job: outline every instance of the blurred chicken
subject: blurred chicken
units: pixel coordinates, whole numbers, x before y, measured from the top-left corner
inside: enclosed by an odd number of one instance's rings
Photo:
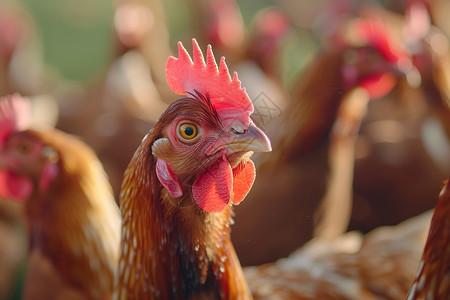
[[[17,91],[32,96],[32,118],[34,124],[47,124],[51,126],[55,124],[58,114],[57,106],[53,98],[45,93],[47,77],[45,73],[44,56],[42,42],[38,34],[38,29],[32,17],[18,1],[5,0],[0,2],[0,96]],[[26,256],[25,249],[25,234],[21,217],[20,205],[10,201],[6,201],[0,197],[0,299],[10,299],[13,287],[18,279],[19,268]]]
[[[430,211],[395,226],[377,228],[364,236],[356,232],[350,232],[331,240],[316,238],[306,244],[288,257],[273,263],[255,267],[244,268],[244,273],[255,299],[312,299],[344,299],[348,300],[373,299],[400,299],[404,298],[413,281],[425,241],[432,212]]]
[[[247,264],[261,264],[287,255],[311,237],[314,224],[313,216],[317,210],[321,212],[316,230],[316,235],[332,238],[346,231],[352,207],[355,152],[357,138],[361,123],[366,115],[367,108],[373,106],[368,100],[384,98],[393,90],[408,61],[408,54],[402,47],[389,33],[389,27],[376,15],[342,21],[332,37],[333,45],[322,50],[293,86],[292,101],[286,109],[280,124],[268,130],[275,144],[274,151],[260,162],[260,176],[249,198],[253,200],[238,208],[237,224],[232,236],[238,248],[245,252],[238,252]],[[317,208],[322,197],[322,205]],[[260,220],[265,220],[263,225]]]
[[[439,200],[432,219],[428,237],[418,269],[416,278],[408,295],[407,300],[424,299],[448,299],[450,292],[450,284],[449,280],[450,274],[450,181],[446,180],[439,196]]]
[[[15,95],[0,99],[0,197],[23,203],[23,208],[28,230],[30,251],[23,293],[23,299],[107,299],[111,296],[113,280],[117,264],[120,238],[120,216],[111,189],[101,165],[92,150],[79,140],[55,129],[28,129],[29,115],[27,99]]]
[[[122,241],[117,286],[117,299],[252,299],[230,238],[230,228],[233,212],[232,204],[237,205],[245,198],[255,180],[255,167],[250,158],[254,151],[271,151],[270,143],[266,136],[250,119],[253,109],[251,101],[241,86],[236,73],[231,78],[223,56],[218,67],[210,45],[207,49],[206,64],[197,42],[193,39],[193,61],[180,42],[178,58],[170,57],[166,65],[166,74],[169,87],[175,92],[187,96],[173,102],[163,114],[155,126],[142,141],[125,173],[121,194],[121,209],[123,221]]]
[[[404,35],[405,43],[411,50],[413,54],[413,61],[419,73],[413,78],[406,78],[410,81],[415,81],[412,89],[405,87],[402,91],[402,98],[405,103],[411,98],[415,98],[423,103],[424,108],[422,113],[425,119],[421,125],[421,136],[425,148],[431,157],[435,162],[446,174],[450,174],[450,67],[449,39],[437,27],[433,26],[431,22],[430,9],[428,1],[422,0],[411,0],[406,7],[404,27]]]
[[[228,60],[231,65],[239,54],[240,56],[245,46],[245,40],[247,35],[246,28],[239,6],[235,0],[215,0],[211,1],[203,0],[189,0],[190,8],[193,14],[192,23],[193,30],[196,34],[198,41],[203,44],[209,43],[213,45],[216,52],[222,54],[227,53],[229,57]]]
[[[445,94],[447,78],[445,58],[447,39],[435,27],[431,26],[426,6],[415,6],[412,12],[407,6],[404,17],[394,16],[380,9],[376,10],[380,16],[394,28],[394,36],[405,45],[412,56],[413,67],[400,82],[395,92],[390,99],[383,99],[372,103],[365,121],[362,125],[357,143],[357,160],[355,166],[354,195],[354,212],[350,228],[359,228],[366,230],[378,224],[391,224],[397,220],[402,220],[432,207],[433,203],[427,200],[439,188],[438,183],[449,176],[449,162],[450,150],[444,128],[449,117]],[[433,40],[433,51],[429,48],[431,44],[426,44]],[[409,3],[419,3],[423,1],[405,1]]]

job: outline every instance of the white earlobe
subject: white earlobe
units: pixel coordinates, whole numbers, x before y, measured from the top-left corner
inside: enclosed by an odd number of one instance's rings
[[[178,182],[175,175],[165,161],[161,159],[157,159],[156,166],[156,173],[158,178],[161,183],[168,191],[172,197],[177,198],[182,196],[183,194],[182,190],[179,183]]]

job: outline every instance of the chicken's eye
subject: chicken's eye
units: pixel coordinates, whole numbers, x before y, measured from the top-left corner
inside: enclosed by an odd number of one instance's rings
[[[27,155],[31,153],[32,151],[32,146],[30,144],[26,143],[19,143],[16,148],[19,154],[23,155]]]
[[[178,134],[180,138],[184,141],[189,142],[196,140],[195,138],[198,136],[198,130],[197,126],[191,123],[183,123],[179,125],[178,130]]]

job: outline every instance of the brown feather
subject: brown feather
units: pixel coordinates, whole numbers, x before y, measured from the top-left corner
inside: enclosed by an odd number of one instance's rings
[[[155,141],[163,136],[164,129],[178,114],[191,114],[206,119],[212,119],[214,115],[205,105],[203,110],[195,106],[198,101],[190,99],[188,105],[183,99],[175,101],[161,117],[155,127],[145,138],[133,157],[125,173],[121,193],[121,207],[123,223],[122,240],[116,295],[118,299],[251,299],[240,265],[230,240],[230,224],[232,217],[232,209],[230,205],[219,213],[207,213],[194,204],[188,183],[184,188],[184,196],[179,199],[173,199],[157,179],[155,169],[156,162],[152,152],[152,146]],[[192,183],[196,174],[192,174],[186,179]]]
[[[421,248],[423,246],[431,217],[431,212],[427,212],[397,225],[380,227],[363,236],[356,232],[349,232],[339,237],[331,240],[318,238],[312,240],[289,256],[276,262],[255,267],[244,268],[244,272],[255,299],[343,299],[401,299],[405,296],[410,285],[414,278],[414,273],[420,260]]]
[[[433,217],[431,221],[431,225],[427,241],[416,278],[407,298],[408,300],[419,299],[447,299],[450,294],[450,181],[447,180],[440,194],[439,201],[436,207]]]
[[[42,141],[43,145],[51,147],[59,153],[59,175],[45,193],[37,192],[26,202],[25,210],[30,232],[30,242],[31,252],[38,251],[48,259],[66,284],[92,299],[104,299],[110,297],[118,258],[120,231],[120,215],[109,184],[100,163],[92,150],[79,140],[56,130],[43,130],[39,131],[29,130],[24,132]]]

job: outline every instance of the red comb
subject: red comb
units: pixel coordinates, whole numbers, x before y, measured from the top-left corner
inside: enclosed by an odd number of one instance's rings
[[[361,19],[356,23],[357,34],[379,50],[383,55],[386,59],[392,62],[398,62],[402,58],[408,57],[408,53],[397,44],[388,34],[389,30],[381,21],[377,20],[365,19]]]
[[[180,41],[178,44],[178,59],[172,56],[168,58],[166,65],[166,78],[169,86],[176,94],[193,94],[197,91],[204,95],[208,93],[212,104],[220,115],[231,113],[245,114],[248,117],[253,111],[253,106],[244,88],[243,89],[235,71],[231,79],[224,57],[221,58],[220,63],[218,67],[210,44],[207,48],[206,64],[201,50],[196,40],[192,38],[193,46],[193,61]]]
[[[5,142],[9,136],[13,133],[24,129],[28,127],[30,122],[30,108],[28,99],[20,96],[19,94],[15,94],[0,98],[0,149],[2,148]]]

